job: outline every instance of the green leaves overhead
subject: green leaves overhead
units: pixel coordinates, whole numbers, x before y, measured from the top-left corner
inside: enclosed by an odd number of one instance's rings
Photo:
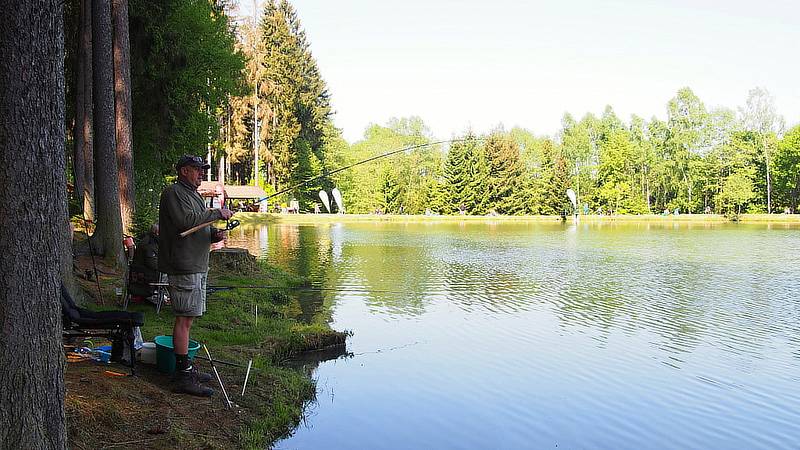
[[[205,155],[210,145],[212,150],[218,149],[221,125],[224,119],[229,97],[243,91],[244,80],[241,74],[244,64],[244,56],[236,50],[236,38],[232,24],[224,9],[224,2],[215,0],[129,0],[130,60],[131,64],[133,145],[136,192],[136,221],[141,226],[148,227],[157,216],[156,209],[161,188],[174,174],[174,163],[181,154]]]
[[[163,183],[163,177],[173,174],[173,164],[180,154],[205,154],[210,138],[215,139],[219,132],[220,112],[227,103],[229,95],[239,93],[243,88],[241,73],[244,66],[243,56],[235,50],[236,37],[221,2],[204,0],[129,0],[131,56],[131,67],[133,86],[134,161],[136,165],[137,179],[142,175],[150,182],[148,187],[156,187]]]

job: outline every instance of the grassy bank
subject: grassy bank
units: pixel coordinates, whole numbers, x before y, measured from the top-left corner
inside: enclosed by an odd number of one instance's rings
[[[224,398],[216,380],[208,384],[218,392],[212,399],[204,399],[173,393],[174,386],[169,376],[160,373],[152,366],[140,365],[136,377],[117,376],[128,373],[126,367],[115,364],[107,366],[69,354],[66,370],[66,400],[69,440],[71,448],[265,448],[271,442],[288,433],[301,419],[303,406],[315,396],[315,386],[306,373],[283,367],[282,363],[303,352],[334,349],[333,356],[343,354],[346,334],[332,331],[327,325],[301,323],[293,319],[297,306],[290,289],[305,281],[252,258],[227,266],[227,258],[213,257],[208,285],[226,286],[267,285],[283,289],[229,289],[208,294],[208,312],[193,325],[192,338],[206,344],[215,359],[238,365],[217,364],[229,395],[236,405],[234,409],[226,409]],[[114,288],[121,285],[121,276],[98,260],[105,308],[100,305],[95,282],[79,279],[93,309],[116,309]],[[158,315],[149,303],[131,305],[129,309],[146,315],[142,331],[145,341],[152,341],[155,336],[172,334],[173,317],[168,306]],[[245,367],[251,358],[254,362],[245,397],[240,395],[245,375]],[[92,268],[89,256],[76,259],[78,269]],[[204,371],[213,372],[206,361],[196,358],[195,362]]]
[[[562,220],[560,216],[452,216],[398,215],[350,214],[339,215],[335,214],[282,214],[260,213],[237,213],[236,218],[244,224],[279,222],[284,223],[367,223],[386,222],[409,223],[423,222],[430,223],[490,222],[497,223],[556,223]],[[582,215],[579,220],[584,223],[629,222],[690,223],[728,223],[732,220],[724,215],[710,214],[687,214],[663,216],[654,214],[647,215]],[[800,224],[800,214],[743,214],[738,217],[739,223],[763,223]],[[572,217],[568,217],[567,221],[572,221]]]

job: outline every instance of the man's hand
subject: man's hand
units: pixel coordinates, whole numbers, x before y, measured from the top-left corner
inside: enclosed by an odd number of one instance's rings
[[[227,220],[234,215],[234,212],[227,208],[223,207],[224,208],[220,208],[220,212],[224,220]]]

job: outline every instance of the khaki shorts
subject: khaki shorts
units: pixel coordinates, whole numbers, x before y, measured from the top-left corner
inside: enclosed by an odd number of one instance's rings
[[[207,272],[201,273],[168,275],[168,290],[171,298],[171,302],[173,311],[176,316],[201,317],[206,310],[206,292]]]

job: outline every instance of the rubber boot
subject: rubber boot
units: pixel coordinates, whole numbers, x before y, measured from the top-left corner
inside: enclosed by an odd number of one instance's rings
[[[190,369],[191,370],[181,370],[176,372],[177,391],[183,393],[201,397],[210,397],[214,394],[214,390],[205,386],[201,386],[196,372]]]
[[[213,378],[211,374],[204,372],[199,371],[196,367],[197,366],[193,366],[189,369],[193,372],[194,372],[198,382],[201,383],[206,383],[212,380]]]
[[[185,371],[193,373],[199,383],[206,383],[212,380],[213,376],[208,373],[199,371],[194,365],[190,365]],[[178,381],[178,376],[181,371],[177,370],[173,376],[173,381]]]

